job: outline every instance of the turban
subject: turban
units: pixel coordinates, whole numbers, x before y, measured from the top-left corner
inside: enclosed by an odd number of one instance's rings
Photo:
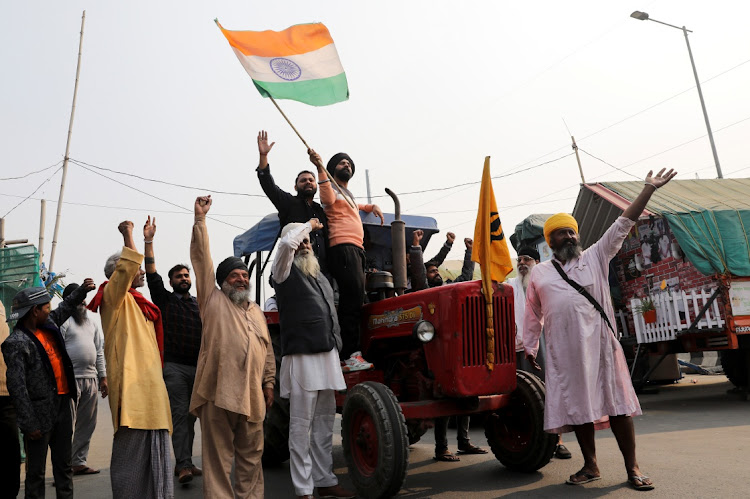
[[[564,228],[573,228],[577,234],[578,232],[578,225],[575,219],[570,215],[566,213],[559,213],[554,215],[553,215],[547,219],[544,225],[544,236],[548,246],[550,243],[550,235],[556,230]]]
[[[351,166],[352,176],[354,175],[355,171],[355,165],[353,161],[349,155],[345,153],[337,153],[328,161],[326,169],[331,177],[335,177],[334,176],[335,169],[339,162],[345,159],[349,160]]]
[[[230,273],[234,270],[237,269],[247,270],[247,266],[245,264],[240,258],[236,257],[228,257],[219,264],[216,271],[216,278],[219,285],[221,286]]]
[[[529,246],[521,246],[517,251],[517,256],[527,256],[532,258],[537,261],[540,260],[539,252],[535,249]]]

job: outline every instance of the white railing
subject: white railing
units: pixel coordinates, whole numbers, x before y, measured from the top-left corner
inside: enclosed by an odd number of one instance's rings
[[[617,332],[618,330],[617,336],[618,340],[631,335],[628,325],[627,314],[624,310],[617,310],[615,313],[617,325]]]
[[[693,321],[715,290],[711,289],[694,289],[689,291],[663,292],[652,295],[657,314],[656,323],[646,324],[641,314],[634,312],[641,304],[641,299],[635,298],[631,299],[630,304],[638,343],[649,343],[672,340],[676,338],[680,332],[688,329]],[[696,326],[697,329],[720,328],[724,326],[725,321],[721,316],[718,300],[716,298]]]

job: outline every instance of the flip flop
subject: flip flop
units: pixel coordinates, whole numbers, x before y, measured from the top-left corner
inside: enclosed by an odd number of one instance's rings
[[[73,475],[79,476],[80,475],[86,475],[99,474],[100,470],[93,469],[89,467],[85,467],[85,468],[75,471],[73,471]]]
[[[645,491],[652,490],[655,488],[653,484],[647,484],[643,481],[651,478],[643,475],[632,475],[628,477],[628,482],[634,490],[638,490]]]
[[[581,469],[576,473],[566,480],[566,483],[572,485],[580,485],[592,482],[601,479],[601,477],[592,474]],[[574,481],[571,479],[577,477],[584,477],[584,480],[578,480]]]
[[[455,462],[460,461],[459,457],[447,451],[443,454],[437,454],[432,458],[436,461],[449,462]]]
[[[488,451],[472,444],[469,444],[469,446],[465,448],[457,450],[457,454],[461,455],[462,454],[487,454]]]

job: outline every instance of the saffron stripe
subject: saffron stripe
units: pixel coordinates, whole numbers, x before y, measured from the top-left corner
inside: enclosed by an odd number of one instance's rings
[[[218,26],[231,45],[243,54],[247,56],[274,57],[285,57],[302,54],[316,50],[334,42],[327,28],[321,23],[316,23],[296,25],[281,31],[232,31],[224,29],[217,21]]]

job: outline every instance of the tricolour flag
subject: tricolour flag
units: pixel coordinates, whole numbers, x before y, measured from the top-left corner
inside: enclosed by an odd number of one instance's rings
[[[490,175],[490,159],[488,155],[485,160],[480,193],[478,213],[476,222],[472,255],[472,260],[480,264],[483,280],[491,287],[491,280],[502,282],[513,269],[506,238],[504,234],[496,203]]]
[[[238,58],[259,91],[265,97],[294,100],[316,106],[328,105],[347,100],[349,96],[347,79],[328,29],[321,23],[316,23],[296,25],[282,31],[232,31],[224,29],[217,20],[217,24],[229,42]]]

